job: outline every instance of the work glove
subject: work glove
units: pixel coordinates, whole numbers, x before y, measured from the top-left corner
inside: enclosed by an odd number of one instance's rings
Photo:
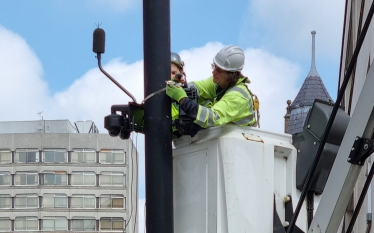
[[[187,97],[187,95],[183,89],[182,87],[178,87],[174,85],[170,84],[169,84],[167,85],[166,86],[166,94],[173,99],[179,102],[181,99]]]

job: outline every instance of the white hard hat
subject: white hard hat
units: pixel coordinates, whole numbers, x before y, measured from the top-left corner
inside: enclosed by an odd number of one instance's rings
[[[214,58],[214,63],[220,68],[227,71],[233,72],[237,71],[241,71],[243,69],[244,63],[245,58],[243,50],[239,47],[234,45],[229,45],[231,46],[226,46],[220,50]]]

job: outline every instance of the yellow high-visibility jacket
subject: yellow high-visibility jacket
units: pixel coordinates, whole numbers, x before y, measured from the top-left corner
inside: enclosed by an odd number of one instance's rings
[[[171,110],[172,120],[175,120],[179,118],[179,107],[176,102],[173,101],[172,103]]]
[[[223,125],[229,123],[233,123],[240,126],[251,126],[256,123],[254,106],[252,97],[245,83],[249,83],[248,79],[244,77],[239,79],[235,86],[222,90],[213,81],[213,77],[208,78],[208,79],[200,81],[195,81],[191,84],[196,86],[199,92],[198,107],[190,102],[192,101],[185,101],[181,107],[188,115],[194,119],[194,122],[204,128]]]

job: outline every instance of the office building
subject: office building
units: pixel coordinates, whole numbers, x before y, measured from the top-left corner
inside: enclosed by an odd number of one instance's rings
[[[42,120],[38,121],[8,122],[0,122],[0,232],[7,232],[137,232],[136,216],[138,194],[137,193],[137,163],[138,153],[131,140],[121,140],[117,137],[111,137],[107,134],[99,134],[95,124],[91,121],[74,123],[75,127],[67,120]]]

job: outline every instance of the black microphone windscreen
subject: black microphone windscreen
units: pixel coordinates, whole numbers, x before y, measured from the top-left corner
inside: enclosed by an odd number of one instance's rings
[[[93,34],[93,52],[96,53],[105,53],[105,31],[101,28],[96,28]]]

